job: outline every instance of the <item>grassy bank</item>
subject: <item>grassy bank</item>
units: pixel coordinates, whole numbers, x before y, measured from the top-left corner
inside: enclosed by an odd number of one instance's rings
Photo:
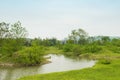
[[[50,46],[52,47],[47,47],[46,51],[45,49],[45,54],[62,54],[63,52],[63,50],[61,50],[56,47]]]
[[[116,55],[111,54],[110,56],[109,54],[109,59],[107,58],[98,61],[96,65],[94,67],[90,68],[88,68],[80,70],[76,70],[64,72],[60,72],[54,73],[44,74],[36,75],[32,76],[24,77],[18,80],[120,80],[119,73],[120,75],[120,61],[119,57],[120,55],[118,54],[114,54]],[[103,56],[102,54],[101,57]]]

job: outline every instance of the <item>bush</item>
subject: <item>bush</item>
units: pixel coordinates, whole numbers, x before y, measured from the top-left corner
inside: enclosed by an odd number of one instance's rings
[[[24,39],[15,39],[7,38],[9,39],[4,39],[3,43],[2,41],[2,46],[0,48],[0,53],[4,54],[2,55],[8,55],[6,56],[11,57],[13,54],[15,52],[22,49],[24,41]]]
[[[103,59],[98,61],[100,62],[98,63],[105,64],[111,64],[111,60],[109,59]]]
[[[44,60],[43,55],[44,51],[44,47],[36,46],[32,47],[26,47],[20,51],[19,51],[14,54],[15,60],[16,63],[20,63],[20,64],[28,66],[31,65],[35,65],[39,64]]]
[[[65,44],[63,47],[63,51],[66,52],[71,52],[73,47],[73,44]]]
[[[101,47],[97,45],[92,44],[94,45],[89,45],[85,46],[85,52],[90,53],[96,53],[102,50],[102,47]]]
[[[78,56],[83,53],[83,50],[81,46],[77,45],[76,45],[74,46],[73,46],[72,51],[76,57],[77,56]]]
[[[120,47],[114,46],[109,47],[109,49],[114,53],[120,53]]]
[[[82,46],[75,44],[66,44],[66,46],[65,44],[63,49],[65,53],[64,54],[68,56],[78,56],[83,53],[83,49]]]

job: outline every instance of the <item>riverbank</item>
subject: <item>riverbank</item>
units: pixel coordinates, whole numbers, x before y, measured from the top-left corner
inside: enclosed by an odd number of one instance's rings
[[[20,50],[13,53],[11,54],[13,55],[5,54],[0,57],[0,67],[20,67],[18,66],[22,67],[21,66],[25,67],[28,66],[33,66],[40,65],[50,62],[46,60],[48,59],[43,57],[46,55],[45,52],[46,48],[42,46],[32,46],[30,47],[24,47]]]
[[[31,66],[27,65],[23,65],[25,64],[16,63],[15,60],[14,62],[12,58],[7,58],[6,60],[6,57],[0,59],[0,68],[3,68],[1,67],[6,68],[17,67],[15,68],[20,67],[27,67],[34,66],[38,66],[46,64],[51,63],[51,61],[47,60],[51,58],[50,56],[45,57],[47,56],[42,57],[45,59],[43,60],[42,61],[40,64],[29,65]]]
[[[0,63],[0,69],[2,67],[6,68],[9,67],[7,68],[14,67],[28,67],[30,66],[26,66],[19,64],[11,63],[3,62],[5,63]],[[48,60],[43,61],[41,64],[39,64],[33,65],[34,66],[38,66],[50,63],[52,62]],[[32,65],[31,65],[31,66],[32,66]]]
[[[115,59],[112,59],[109,64],[104,63],[101,61],[97,62],[97,63],[94,67],[90,68],[83,69],[81,70],[77,70],[62,72],[53,73],[45,74],[36,75],[32,76],[24,77],[20,79],[17,80],[120,80],[119,73],[120,75],[120,67],[119,69],[120,65],[120,59],[118,58]]]

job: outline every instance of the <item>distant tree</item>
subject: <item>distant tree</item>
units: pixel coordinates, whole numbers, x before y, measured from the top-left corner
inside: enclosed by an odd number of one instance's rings
[[[44,39],[43,40],[43,45],[46,46],[50,46],[50,42],[48,38]]]
[[[10,31],[12,35],[12,38],[16,38],[14,39],[21,38],[25,38],[27,35],[27,30],[23,27],[22,27],[20,22],[19,21],[17,22],[11,26],[11,30]]]
[[[24,43],[24,45],[28,47],[32,45],[31,41],[32,43],[32,39],[27,38]]]
[[[120,38],[116,38],[112,39],[112,42],[111,42],[113,46],[115,46],[120,47]]]
[[[102,43],[102,44],[106,44],[110,42],[111,40],[109,36],[103,36],[101,37]]]
[[[73,40],[75,44],[76,42],[77,44],[78,39],[76,38],[78,38],[77,31],[76,30],[72,30],[71,34],[69,36],[70,41]]]
[[[95,39],[94,43],[98,44],[99,45],[104,45],[109,44],[111,40],[109,36],[96,36]]]
[[[88,43],[92,43],[95,42],[95,37],[88,37],[87,39]]]
[[[72,30],[71,34],[69,35],[69,39],[74,41],[75,45],[76,44],[80,43],[78,44],[84,44],[86,41],[87,36],[88,38],[88,33],[86,32],[82,29],[77,29],[79,30]]]
[[[0,39],[5,38],[7,38],[10,33],[9,32],[9,24],[4,22],[1,22],[0,25]]]
[[[42,45],[42,40],[40,38],[36,38],[31,41],[32,46],[38,46]]]
[[[55,46],[57,43],[58,42],[56,38],[52,38],[48,40],[50,41],[50,46]]]

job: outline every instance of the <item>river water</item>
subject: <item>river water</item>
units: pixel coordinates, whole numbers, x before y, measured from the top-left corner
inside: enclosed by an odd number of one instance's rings
[[[82,59],[74,59],[68,58],[62,55],[55,55],[51,54],[47,56],[51,56],[51,59],[48,59],[52,62],[51,63],[40,66],[31,67],[27,67],[13,68],[0,68],[0,80],[16,80],[16,79],[21,77],[30,75],[41,74],[55,72],[65,71],[72,70],[81,69],[89,67],[92,67],[95,63],[97,61],[92,60]]]

